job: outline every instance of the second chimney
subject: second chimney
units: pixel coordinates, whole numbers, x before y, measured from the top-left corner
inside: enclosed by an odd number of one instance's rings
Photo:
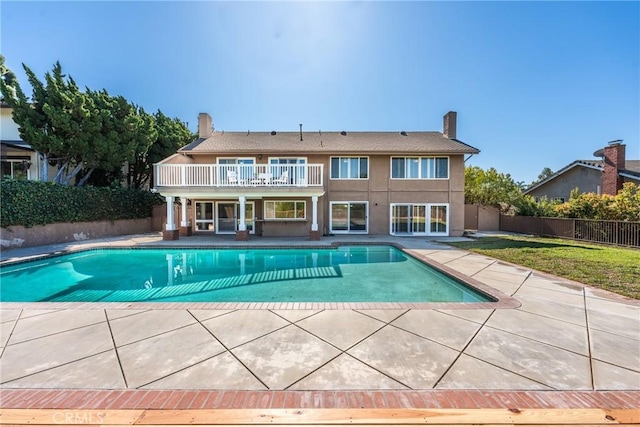
[[[456,139],[456,131],[457,113],[453,111],[449,111],[448,113],[444,115],[443,120],[443,133],[446,138],[452,139]]]
[[[623,181],[618,172],[625,169],[625,145],[620,143],[613,143],[604,148],[603,152],[604,162],[604,169],[602,177],[602,193],[605,194],[616,195],[622,187]]]
[[[198,120],[198,134],[199,138],[207,138],[211,136],[213,132],[213,126],[212,117],[207,113],[199,113]]]

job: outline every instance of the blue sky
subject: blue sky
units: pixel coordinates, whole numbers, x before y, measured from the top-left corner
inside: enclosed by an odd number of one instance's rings
[[[305,130],[378,130],[383,131],[442,130],[442,116],[449,110],[458,111],[458,138],[482,151],[467,163],[511,174],[516,181],[532,182],[545,166],[557,170],[577,159],[587,159],[610,140],[625,139],[628,158],[640,160],[640,2],[434,2],[169,2],[17,2],[3,0],[0,6],[0,51],[29,94],[21,63],[28,65],[41,79],[58,59],[66,72],[82,85],[120,95],[152,112],[159,109],[186,122],[195,131],[198,112],[211,113],[217,130],[296,131],[302,122]]]

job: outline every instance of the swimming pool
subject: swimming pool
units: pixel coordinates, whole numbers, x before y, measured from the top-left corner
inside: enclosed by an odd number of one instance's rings
[[[391,246],[341,246],[336,248],[315,249],[102,249],[85,251],[7,266],[0,268],[0,302],[295,302],[487,302],[495,300],[434,269]]]

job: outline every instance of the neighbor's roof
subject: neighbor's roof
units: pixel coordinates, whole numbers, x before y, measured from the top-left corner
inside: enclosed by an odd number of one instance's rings
[[[538,188],[555,179],[561,175],[576,167],[580,167],[593,169],[601,171],[604,171],[604,160],[577,160],[566,166],[547,178],[526,189],[523,193],[526,194]],[[619,170],[619,175],[636,180],[640,180],[640,160],[625,160],[625,170]]]
[[[366,154],[406,153],[411,154],[425,153],[442,154],[475,154],[480,153],[478,149],[457,140],[446,138],[441,132],[403,132],[407,135],[396,132],[335,132],[303,132],[301,142],[299,132],[216,132],[208,138],[199,138],[178,151],[185,153],[319,153],[325,152],[329,154],[339,153]]]

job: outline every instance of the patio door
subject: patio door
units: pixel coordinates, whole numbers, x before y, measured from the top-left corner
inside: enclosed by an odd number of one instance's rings
[[[233,234],[239,229],[240,215],[240,206],[239,202],[216,202],[217,207],[216,212],[217,225],[216,229],[218,234]],[[245,203],[245,219],[246,227],[250,234],[255,234],[254,223],[254,202],[250,201]]]
[[[330,222],[331,226],[331,232],[336,233],[368,233],[368,207],[367,202],[331,202]]]
[[[391,204],[391,235],[402,234],[407,234],[414,235],[426,234],[426,220],[427,204]]]
[[[440,205],[436,204],[391,204],[391,215],[390,234],[395,235],[448,235],[448,205],[444,204]]]

